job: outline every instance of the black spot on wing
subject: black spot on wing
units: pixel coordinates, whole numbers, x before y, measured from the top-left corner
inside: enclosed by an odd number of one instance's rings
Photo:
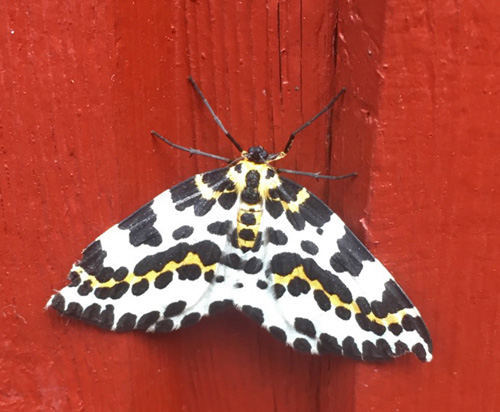
[[[51,304],[51,306],[55,309],[60,313],[64,313],[65,305],[65,299],[61,294],[57,293],[52,299]]]
[[[217,301],[213,302],[209,305],[209,315],[214,315],[223,311],[229,307],[233,304],[232,300],[225,300],[221,301]]]
[[[129,230],[129,240],[132,245],[136,247],[145,244],[151,246],[159,246],[162,242],[162,237],[154,225],[157,219],[156,214],[151,207],[154,201],[152,201],[142,207],[120,223],[118,224],[118,228],[122,230]]]
[[[309,191],[309,196],[300,207],[300,212],[306,222],[316,227],[320,227],[329,221],[333,213],[329,207],[322,201]]]
[[[81,315],[81,320],[85,321],[92,324],[97,324],[101,310],[101,306],[97,303],[93,303],[86,308],[85,309]]]
[[[373,262],[375,259],[362,243],[357,239],[350,229],[344,226],[346,232],[344,236],[337,241],[339,252],[337,252],[331,257],[330,262],[333,269],[338,273],[347,271],[353,276],[358,276],[363,268],[363,261],[368,261]]]
[[[263,262],[259,259],[255,257],[253,257],[246,261],[243,267],[244,272],[248,274],[256,274],[260,272],[262,270],[263,266]]]
[[[278,200],[271,199],[267,199],[265,202],[265,206],[266,210],[270,215],[272,218],[276,219],[281,216],[282,212],[283,213],[284,209],[280,201]]]
[[[147,313],[142,316],[141,317],[137,323],[136,328],[137,329],[142,330],[146,330],[151,326],[159,319],[160,315],[161,314],[157,311],[153,311]]]
[[[338,317],[343,320],[348,320],[350,319],[352,314],[351,311],[344,307],[338,306],[340,307],[336,307],[335,312]]]
[[[274,284],[273,287],[274,294],[276,298],[277,299],[278,299],[283,296],[284,292],[285,294],[286,289],[283,285],[279,284]]]
[[[149,281],[146,279],[141,279],[140,281],[134,284],[133,285],[131,290],[133,295],[138,296],[142,295],[143,294],[148,290],[149,286]]]
[[[410,351],[409,348],[406,343],[403,342],[399,340],[395,343],[395,352],[396,356],[399,356]]]
[[[69,279],[70,283],[68,286],[69,287],[74,287],[78,286],[81,282],[81,278],[79,274],[77,272],[73,271],[71,271],[68,276],[68,281]]]
[[[318,247],[314,242],[307,240],[303,240],[301,243],[301,249],[305,252],[311,255],[315,255],[319,252],[319,248]]]
[[[212,208],[215,204],[217,199],[213,198],[209,199],[201,198],[195,203],[194,208],[194,214],[197,216],[205,216]]]
[[[388,327],[389,330],[393,335],[398,336],[402,333],[403,329],[401,325],[397,323],[391,323]]]
[[[116,300],[121,298],[128,290],[130,286],[129,284],[125,282],[121,282],[116,284],[110,288],[109,297],[112,299]]]
[[[116,327],[116,331],[118,332],[122,332],[129,331],[135,328],[137,316],[135,314],[129,313],[124,313],[118,321]]]
[[[329,298],[324,292],[324,291],[318,289],[314,291],[314,298],[319,308],[324,311],[327,311],[331,309],[331,303]]]
[[[214,271],[212,270],[210,270],[204,273],[204,278],[206,282],[211,283],[213,283],[212,282],[214,278]]]
[[[280,230],[276,230],[271,227],[269,227],[266,233],[268,242],[273,244],[276,245],[284,245],[288,242],[288,238],[284,232]]]
[[[310,342],[303,338],[296,338],[293,343],[293,348],[298,351],[306,353],[310,353],[311,349],[311,347]]]
[[[216,198],[207,199],[203,198],[199,189],[196,184],[195,176],[171,188],[170,190],[172,200],[177,210],[182,211],[190,207],[194,207],[194,212],[196,216],[205,216],[212,208],[216,202]],[[227,177],[227,168],[223,168],[210,171],[203,174],[201,178],[202,182],[215,191],[222,191],[232,183]],[[224,203],[227,207],[228,200],[227,198]]]
[[[104,283],[108,281],[114,277],[115,271],[110,267],[103,267],[96,276],[96,278],[100,283]]]
[[[229,220],[223,222],[219,221],[214,222],[209,224],[207,227],[208,232],[212,234],[221,236],[229,234],[231,230],[232,226],[232,222]]]
[[[305,220],[303,216],[301,215],[300,210],[297,212],[292,212],[291,210],[287,210],[286,212],[286,216],[288,220],[295,230],[300,231],[304,229],[305,227]]]
[[[260,325],[264,322],[264,315],[261,309],[248,305],[244,305],[243,307],[242,305],[241,311],[247,316],[256,322]]]
[[[119,269],[115,271],[113,275],[113,279],[116,281],[121,281],[125,279],[129,272],[129,270],[125,267],[120,267]]]
[[[170,319],[164,319],[160,321],[155,325],[155,332],[169,332],[172,330],[174,326],[174,322]]]
[[[168,305],[165,310],[163,314],[165,318],[176,316],[183,312],[186,307],[187,303],[184,301],[177,301]]]
[[[295,253],[285,252],[284,253],[276,254],[272,257],[270,266],[272,272],[278,275],[284,276],[288,275],[296,268],[302,264],[302,260],[301,256]]]
[[[269,329],[270,334],[279,340],[284,343],[286,343],[287,337],[286,332],[282,329],[278,327],[274,326],[271,326]]]
[[[318,352],[321,354],[342,354],[342,346],[338,344],[338,340],[335,337],[325,333],[323,333],[319,336],[319,340],[317,346]]]
[[[377,317],[382,318],[386,317],[390,313],[395,313],[404,309],[414,308],[413,304],[395,281],[391,279],[385,283],[385,289],[382,295],[382,300],[380,301],[375,300],[371,304],[372,311]]]
[[[416,355],[418,359],[424,362],[426,361],[426,352],[424,346],[420,343],[416,343],[412,348],[412,352]]]
[[[110,297],[111,289],[110,287],[99,287],[101,288],[96,288],[94,293],[97,298],[100,299],[106,299]]]
[[[353,338],[349,336],[344,339],[342,343],[343,353],[343,355],[354,359],[361,360],[362,360],[362,355],[357,346]]]
[[[308,282],[298,277],[294,277],[288,284],[287,289],[288,291],[291,295],[296,297],[301,295],[302,294],[307,294],[310,290],[310,286]]]
[[[96,324],[100,327],[108,330],[112,328],[114,321],[114,309],[112,305],[106,305],[105,309],[101,312],[98,319]]]
[[[79,263],[79,266],[84,269],[87,273],[95,276],[97,274],[103,269],[103,265],[105,257],[107,256],[107,252],[102,249],[102,245],[99,239],[92,243],[83,251],[82,258]]]
[[[160,274],[155,280],[154,284],[157,289],[163,289],[169,285],[172,282],[173,278],[173,272],[169,271]]]
[[[313,323],[308,319],[304,318],[300,318],[298,317],[296,318],[295,319],[294,326],[296,330],[300,333],[310,337],[312,338],[316,336],[316,330]]]
[[[181,327],[185,327],[193,325],[198,322],[201,318],[201,314],[196,312],[194,312],[187,315],[181,320],[181,324],[180,325]]]
[[[428,346],[429,352],[432,353],[432,351],[433,347],[431,338],[427,328],[424,323],[421,317],[417,316],[415,320],[415,328],[417,332],[427,344]]]
[[[64,316],[65,315],[73,317],[80,319],[83,312],[83,308],[80,303],[74,302],[69,302],[68,306],[64,312]]]
[[[175,230],[172,234],[173,239],[177,241],[178,240],[184,239],[189,237],[193,234],[194,230],[193,226],[183,225]]]
[[[429,347],[429,351],[432,352],[432,342],[428,331],[421,317],[417,316],[416,317],[406,314],[403,318],[401,324],[404,330],[409,331],[416,331],[427,344]]]
[[[194,176],[192,177],[183,182],[182,182],[175,186],[170,189],[171,198],[177,210],[182,211],[189,207],[193,206],[199,199],[201,195],[196,185]]]
[[[256,285],[257,285],[258,288],[263,290],[267,289],[268,285],[268,283],[262,280],[258,280]]]
[[[237,199],[237,195],[236,192],[231,192],[227,193],[223,193],[219,196],[218,201],[221,206],[226,210],[227,210],[231,209],[234,205]]]
[[[90,294],[92,292],[91,281],[89,280],[87,280],[81,284],[78,288],[77,290],[78,294],[82,296],[86,296]]]
[[[362,314],[370,314],[371,312],[371,307],[366,298],[362,297],[358,297],[357,299],[356,297],[356,302]]]
[[[180,280],[189,280],[193,281],[198,279],[201,275],[201,269],[198,265],[194,264],[188,264],[177,268],[177,272]]]
[[[389,345],[386,341],[382,339],[378,339],[375,344],[372,342],[367,340],[363,342],[362,347],[362,352],[363,360],[368,361],[382,361],[390,359],[394,357],[394,355]]]
[[[224,190],[225,186],[221,188],[222,185],[233,184],[227,177],[228,168],[221,168],[217,169],[203,173],[202,178],[203,183],[212,188],[219,190],[221,189]]]

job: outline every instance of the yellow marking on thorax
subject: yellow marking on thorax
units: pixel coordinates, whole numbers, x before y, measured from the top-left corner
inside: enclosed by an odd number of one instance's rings
[[[293,270],[290,274],[282,276],[278,274],[274,274],[274,283],[283,285],[285,287],[289,284],[291,280],[297,277],[307,282],[313,290],[320,290],[324,292],[334,307],[342,307],[355,314],[361,313],[361,310],[356,302],[348,303],[343,302],[337,295],[327,293],[319,281],[309,279],[305,273],[302,264]],[[402,309],[395,313],[389,313],[385,318],[379,318],[372,312],[366,315],[368,319],[384,326],[387,326],[393,323],[400,324],[403,317],[411,311],[408,309]]]
[[[165,272],[172,271],[172,272],[176,271],[179,267],[192,264],[199,266],[203,274],[211,270],[215,270],[217,263],[207,266],[203,264],[199,256],[195,253],[189,252],[182,262],[169,261],[160,271],[150,271],[142,276],[137,276],[131,272],[121,281],[117,281],[113,279],[103,283],[99,282],[95,276],[87,273],[83,268],[77,266],[74,270],[79,273],[83,281],[90,280],[92,288],[99,287],[112,287],[119,283],[125,282],[132,285],[146,278],[150,282],[154,281],[159,275]]]
[[[230,168],[227,176],[235,184],[237,193],[240,194],[245,189],[246,183],[245,178],[247,173],[253,170],[260,174],[260,178],[258,191],[262,199],[267,199],[269,196],[269,190],[278,187],[280,183],[279,177],[277,172],[273,167],[266,163],[258,164],[243,158],[236,166]],[[269,169],[273,169],[275,173],[273,177],[266,179],[266,176]],[[241,171],[239,174],[234,168],[239,164],[241,164]]]

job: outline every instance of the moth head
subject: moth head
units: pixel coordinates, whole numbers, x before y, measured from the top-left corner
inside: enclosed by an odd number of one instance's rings
[[[251,146],[246,154],[247,159],[255,163],[260,164],[265,163],[268,161],[269,155],[267,151],[261,146]]]

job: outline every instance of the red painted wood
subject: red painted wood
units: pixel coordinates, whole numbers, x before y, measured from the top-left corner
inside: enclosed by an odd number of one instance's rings
[[[362,411],[495,410],[499,400],[498,302],[499,224],[494,213],[499,205],[499,117],[495,114],[499,94],[498,13],[494,0],[471,3],[441,2],[435,5],[420,0],[377,2],[250,2],[164,1],[64,2],[23,0],[0,5],[2,40],[0,63],[0,234],[0,409],[26,411],[107,410],[268,411]],[[203,321],[197,326],[166,335],[111,334],[42,310],[53,289],[62,287],[69,267],[88,243],[113,224],[173,184],[197,172],[219,166],[216,161],[174,151],[148,135],[152,127],[179,143],[226,156],[236,155],[185,79],[193,74],[225,124],[245,147],[257,142],[272,150],[282,149],[289,133],[319,110],[342,85],[349,90],[333,112],[302,133],[282,167],[336,173],[359,172],[356,180],[326,183],[298,177],[298,181],[325,198],[390,269],[421,310],[435,342],[435,361],[423,365],[411,355],[386,364],[362,364],[335,357],[309,357],[285,347],[234,310]]]

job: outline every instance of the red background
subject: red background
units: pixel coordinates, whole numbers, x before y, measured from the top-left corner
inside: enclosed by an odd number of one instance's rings
[[[499,400],[499,263],[500,259],[499,172],[500,11],[496,0],[476,2],[380,1],[182,1],[87,1],[22,0],[0,4],[1,45],[0,50],[0,266],[0,410],[173,411],[495,411]],[[114,334],[42,310],[53,291],[62,287],[71,264],[79,258],[81,250],[103,231],[176,182],[221,163],[174,150],[149,136],[152,127],[178,143],[229,157],[237,154],[216,126],[185,78],[195,77],[226,126],[245,148],[257,142],[270,150],[281,150],[290,132],[314,114],[344,85],[349,91],[335,109],[301,134],[281,167],[336,174],[358,171],[358,179],[332,182],[295,178],[326,200],[391,271],[421,311],[435,343],[434,362],[423,365],[412,355],[384,364],[363,364],[333,356],[313,357],[294,352],[234,310],[201,322],[197,326],[166,335]]]

